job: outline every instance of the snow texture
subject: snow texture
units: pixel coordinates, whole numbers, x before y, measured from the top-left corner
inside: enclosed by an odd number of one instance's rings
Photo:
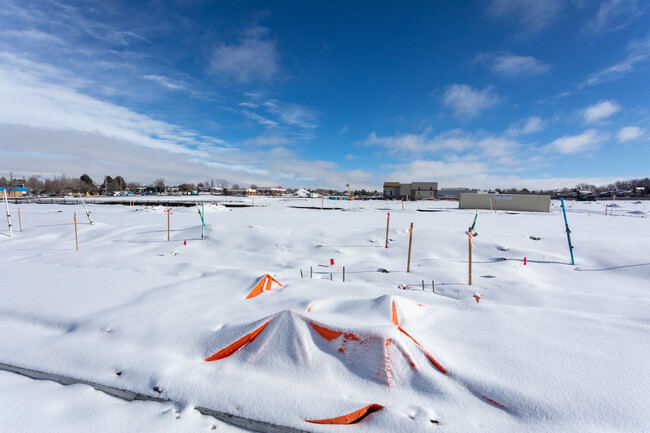
[[[468,285],[468,229],[476,212],[456,209],[457,203],[431,201],[410,203],[375,201],[324,201],[324,206],[343,209],[320,211],[321,199],[255,198],[255,207],[231,208],[206,204],[206,240],[201,240],[201,221],[195,206],[171,209],[171,242],[167,241],[167,207],[89,205],[95,225],[88,224],[81,205],[21,204],[23,232],[0,229],[0,362],[77,378],[181,402],[179,408],[160,403],[120,401],[81,385],[67,387],[0,372],[0,426],[2,431],[212,431],[239,431],[190,409],[197,406],[313,432],[347,431],[372,432],[571,431],[575,432],[650,431],[647,403],[650,399],[650,266],[648,212],[645,204],[621,201],[605,215],[605,203],[566,203],[576,265],[571,266],[563,218],[557,202],[549,214],[478,211],[472,261],[472,286]],[[304,422],[344,415],[374,403],[385,407],[352,426],[338,427]],[[271,320],[255,339],[225,358],[207,363],[205,359]],[[250,299],[244,299],[267,272],[283,284]],[[411,271],[406,273],[410,222],[414,223]],[[78,213],[79,251],[75,251],[73,212]],[[312,324],[340,333],[326,339]],[[386,212],[390,212],[389,249],[385,248]],[[427,358],[427,353],[446,369],[446,375]],[[9,204],[15,222],[17,205]],[[394,303],[399,326],[392,321]]]

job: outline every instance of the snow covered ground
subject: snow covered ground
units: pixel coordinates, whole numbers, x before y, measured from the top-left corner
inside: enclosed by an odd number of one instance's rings
[[[649,431],[650,367],[650,204],[618,201],[613,214],[605,216],[605,203],[567,203],[576,264],[571,266],[562,214],[556,202],[550,214],[478,211],[473,253],[472,286],[468,285],[468,235],[475,212],[457,210],[454,202],[401,202],[255,198],[255,207],[240,208],[206,205],[206,240],[202,240],[197,208],[171,209],[171,239],[168,243],[166,208],[89,205],[95,225],[90,226],[81,205],[21,204],[22,233],[19,229],[17,206],[10,204],[15,236],[11,237],[3,224],[0,233],[0,362],[170,399],[173,403],[123,402],[82,385],[63,386],[0,371],[0,431],[213,431],[240,431],[191,409],[198,406],[308,431],[398,432],[541,431]],[[385,406],[352,426],[332,426],[305,422],[342,416],[371,404]],[[204,361],[266,324],[256,337],[222,360]],[[253,298],[245,299],[262,276],[269,273],[281,283]],[[406,273],[410,223],[414,224],[410,273]],[[78,214],[79,252],[75,251],[73,212]],[[384,248],[387,211],[390,215],[389,249]],[[344,210],[301,209],[293,207],[321,207]]]

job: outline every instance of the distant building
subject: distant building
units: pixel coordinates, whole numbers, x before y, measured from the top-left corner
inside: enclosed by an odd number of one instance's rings
[[[258,187],[256,191],[257,196],[258,195],[271,196],[280,196],[287,193],[286,189],[279,187]]]
[[[256,194],[256,190],[251,188],[246,188],[248,189],[228,189],[226,195],[235,196],[255,196]]]
[[[319,194],[314,192],[309,191],[303,188],[299,188],[295,193],[296,196],[300,197],[304,197],[315,198],[319,197]]]
[[[476,193],[479,191],[475,189],[471,189],[460,187],[455,187],[451,188],[441,188],[438,194],[438,198],[442,200],[460,200],[460,193]]]
[[[461,193],[460,198],[459,209],[483,209],[503,211],[522,211],[545,212],[550,212],[550,196],[546,195],[507,194],[477,193]]]
[[[7,197],[12,198],[22,197],[27,196],[28,192],[28,188],[26,187],[0,187],[0,198],[5,195],[1,191],[6,191],[7,193]]]
[[[414,200],[427,199],[433,199],[438,197],[438,182],[416,182],[410,183],[388,182],[384,182],[384,198],[393,199],[410,199]]]

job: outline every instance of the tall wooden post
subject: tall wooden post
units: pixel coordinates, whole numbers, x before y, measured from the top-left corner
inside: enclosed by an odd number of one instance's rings
[[[388,248],[388,244],[389,228],[390,212],[388,212],[387,215],[387,220],[386,237],[385,248]]]
[[[75,233],[76,251],[80,250],[78,248],[78,239],[77,222],[76,213],[75,211],[73,219],[75,227]]]
[[[469,262],[469,275],[468,273],[469,279],[469,285],[472,285],[472,246],[471,233],[468,233],[468,243],[469,259],[468,264]]]
[[[410,268],[411,250],[412,245],[413,229],[413,223],[411,223],[409,231],[410,235],[409,236],[408,258],[407,265],[407,273],[410,272]]]

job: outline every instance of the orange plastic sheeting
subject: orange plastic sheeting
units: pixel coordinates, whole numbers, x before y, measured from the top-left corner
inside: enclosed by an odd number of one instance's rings
[[[357,341],[361,340],[355,335],[351,333],[345,333],[320,326],[312,322],[309,322],[310,324],[321,336],[329,341],[332,341],[342,335],[344,335],[346,339]]]
[[[400,327],[398,327],[399,330],[407,336],[419,346],[424,352],[426,356],[434,366],[436,366],[442,373],[446,374],[447,370],[434,358],[433,357],[424,347],[405,331]]]
[[[276,280],[270,275],[266,274],[256,285],[250,293],[246,298],[247,299],[260,295],[264,290],[269,291],[271,288],[272,282],[274,282],[281,286],[283,285]]]
[[[392,373],[390,367],[390,358],[389,354],[388,349],[392,341],[391,339],[387,339],[385,340],[384,349],[384,365],[386,376],[386,383],[390,388],[392,381]]]
[[[353,412],[346,415],[328,419],[314,420],[306,420],[306,422],[321,424],[350,424],[357,423],[370,414],[378,411],[384,408],[384,406],[377,404],[372,404]]]
[[[254,331],[248,334],[227,347],[214,354],[204,361],[214,361],[222,359],[227,357],[231,355],[245,345],[253,341],[264,329],[271,321],[270,319],[260,327]]]
[[[395,304],[393,300],[392,302],[392,321],[394,324],[394,325],[398,326],[398,319]]]

